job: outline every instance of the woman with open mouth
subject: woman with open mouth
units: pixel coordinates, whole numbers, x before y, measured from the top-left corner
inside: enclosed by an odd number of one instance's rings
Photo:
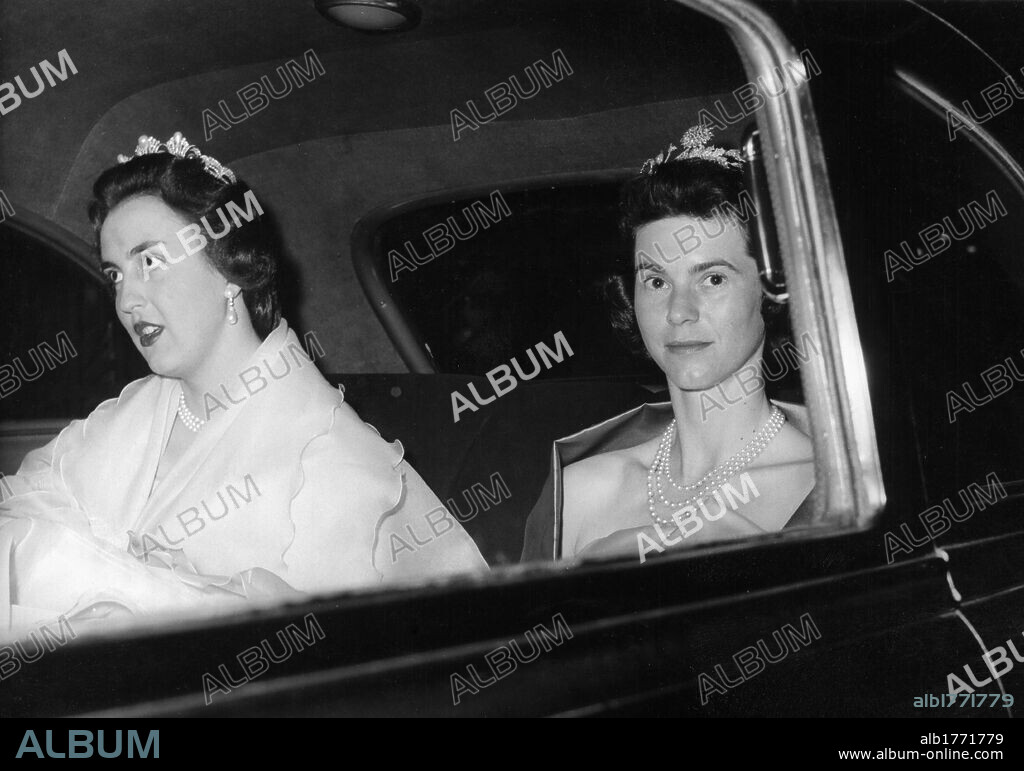
[[[28,454],[16,475],[7,478],[12,495],[0,505],[0,611],[0,627],[32,625],[62,614],[72,625],[91,618],[171,611],[216,612],[251,601],[279,599],[487,568],[473,541],[406,461],[400,443],[387,443],[353,411],[319,373],[280,313],[275,283],[280,252],[278,231],[251,189],[232,172],[176,134],[167,143],[143,136],[134,154],[98,177],[89,209],[104,274],[110,283],[116,314],[154,374],[127,385],[119,397],[100,404],[86,419],[73,421],[49,444]],[[426,520],[440,536],[395,555],[392,536],[410,526],[422,532]]]
[[[668,402],[647,404],[555,443],[553,476],[528,521],[522,560],[631,555],[643,561],[671,548],[738,538],[805,523],[810,513],[814,473],[805,407],[769,401],[760,378],[767,328],[784,309],[763,294],[757,263],[750,254],[741,153],[709,145],[710,129],[701,125],[689,130],[677,146],[649,161],[623,189],[623,228],[634,246],[609,284],[614,307],[613,321],[666,375]]]

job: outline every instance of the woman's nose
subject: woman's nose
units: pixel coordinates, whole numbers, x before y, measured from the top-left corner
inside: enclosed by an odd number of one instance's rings
[[[145,303],[142,287],[142,279],[139,277],[124,275],[121,282],[119,296],[117,300],[119,310],[126,314],[130,314],[137,307]]]
[[[672,292],[669,301],[667,318],[670,323],[678,325],[690,321],[696,321],[699,317],[699,310],[693,292],[688,288],[675,288]]]

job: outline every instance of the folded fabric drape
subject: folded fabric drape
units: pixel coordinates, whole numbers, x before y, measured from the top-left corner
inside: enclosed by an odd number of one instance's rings
[[[551,472],[539,497],[527,520],[521,562],[562,559],[563,555],[562,533],[563,471],[569,465],[590,456],[636,446],[661,434],[673,417],[671,402],[644,404],[553,443]],[[809,435],[809,421],[806,406],[773,400],[792,424],[804,433]],[[813,497],[809,495],[786,524],[786,528],[809,523]]]
[[[28,454],[16,475],[7,477],[12,495],[0,505],[0,623],[11,629],[69,613],[88,614],[97,603],[124,608],[126,613],[223,612],[247,603],[487,568],[473,541],[449,514],[438,537],[395,555],[390,536],[411,525],[422,532],[424,519],[442,504],[404,458],[400,442],[387,443],[351,409],[319,373],[284,320],[261,345],[235,379],[205,397],[205,425],[182,457],[156,482],[158,464],[174,420],[181,387],[178,380],[152,375],[127,385],[118,398],[101,403],[85,420],[75,420],[47,445]]]

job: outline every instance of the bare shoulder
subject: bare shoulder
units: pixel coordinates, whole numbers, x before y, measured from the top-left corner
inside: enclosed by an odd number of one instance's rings
[[[793,424],[787,421],[782,427],[775,439],[769,446],[769,451],[764,453],[764,464],[769,465],[803,464],[813,462],[813,447],[810,437]]]
[[[563,476],[563,547],[570,553],[581,534],[596,530],[604,530],[613,525],[610,519],[619,519],[623,511],[636,508],[629,499],[631,495],[646,491],[646,473],[657,447],[657,439],[636,446],[590,456],[566,467]]]
[[[816,479],[811,438],[787,421],[765,451],[749,468],[752,482],[756,480],[756,487],[762,500],[747,509],[747,515],[756,517],[760,525],[770,531],[780,530],[790,518],[814,487]]]
[[[568,465],[565,469],[563,478],[565,491],[569,491],[571,486],[574,496],[585,496],[591,498],[611,490],[618,489],[627,478],[639,472],[645,473],[650,461],[649,454],[652,458],[658,442],[654,440],[631,447],[593,455]]]
[[[629,461],[628,454],[624,451],[614,451],[588,457],[571,464],[565,468],[563,476],[563,492],[565,499],[585,505],[590,501],[602,498],[610,491],[618,488],[625,476]]]

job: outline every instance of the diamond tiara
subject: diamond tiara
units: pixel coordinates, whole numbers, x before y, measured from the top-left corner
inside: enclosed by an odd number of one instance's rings
[[[175,132],[169,140],[162,142],[154,137],[143,135],[139,137],[138,144],[132,156],[118,154],[117,161],[122,164],[143,155],[166,152],[183,159],[199,159],[207,173],[219,180],[232,185],[237,182],[235,174],[229,169],[212,157],[202,154],[198,147],[188,142],[181,132]]]
[[[679,141],[681,146],[677,147],[674,143],[670,144],[667,150],[655,157],[647,160],[641,168],[641,174],[653,174],[657,167],[671,161],[687,159],[698,159],[712,161],[726,168],[739,168],[745,160],[740,150],[727,150],[709,144],[713,131],[707,124],[699,124],[688,129]]]

